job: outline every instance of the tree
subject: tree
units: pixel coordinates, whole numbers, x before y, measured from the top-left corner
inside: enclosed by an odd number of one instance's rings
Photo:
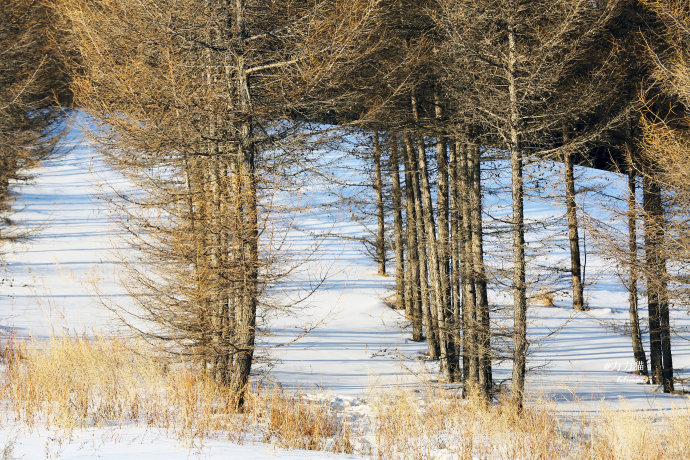
[[[473,2],[445,0],[441,3],[440,26],[446,36],[444,52],[448,60],[448,94],[452,94],[458,115],[457,124],[478,128],[479,137],[484,146],[505,152],[511,163],[512,228],[513,354],[512,396],[520,405],[523,397],[528,343],[526,333],[527,289],[524,201],[525,197],[524,162],[529,159],[556,158],[563,152],[566,159],[595,139],[602,122],[592,123],[592,115],[599,106],[595,98],[582,99],[574,94],[587,94],[582,87],[567,89],[566,85],[587,81],[587,89],[597,87],[592,83],[600,80],[604,61],[596,61],[594,68],[586,66],[588,55],[607,56],[599,41],[616,9],[615,1],[601,9],[589,1],[524,2],[520,1],[492,1]],[[481,295],[475,294],[480,310],[476,320],[482,331],[477,339],[483,349],[488,349],[487,340],[481,336],[488,333],[488,308],[482,305]],[[571,230],[575,225],[572,180],[568,180],[568,204]],[[573,257],[573,278],[576,292],[579,270],[577,263],[578,257]],[[570,129],[563,126],[577,126],[577,134]],[[477,233],[473,227],[472,238]]]
[[[171,0],[137,2],[88,0],[59,2],[58,7],[70,25],[81,62],[75,85],[77,103],[104,124],[94,133],[109,155],[146,193],[128,199],[137,203],[140,212],[127,214],[126,227],[149,263],[144,270],[133,269],[132,293],[140,308],[131,314],[146,323],[136,331],[176,355],[190,358],[236,394],[238,407],[242,406],[254,356],[258,309],[267,288],[275,283],[279,275],[271,268],[277,243],[268,236],[276,208],[271,206],[275,184],[291,176],[308,150],[304,121],[326,119],[337,111],[343,92],[333,92],[331,77],[349,72],[355,57],[367,56],[376,17],[373,3],[365,1],[352,3],[246,0],[190,2]]]
[[[683,294],[687,292],[687,281],[683,268],[668,272],[667,261],[678,267],[685,267],[689,259],[687,229],[690,206],[690,196],[687,179],[690,119],[688,113],[690,98],[690,57],[687,46],[690,42],[690,10],[686,2],[673,0],[666,2],[641,0],[639,10],[650,15],[655,26],[645,29],[641,37],[651,70],[651,77],[644,92],[641,124],[642,138],[637,172],[643,176],[644,194],[645,242],[647,293],[649,307],[651,366],[653,381],[662,384],[666,393],[674,390],[671,339],[670,310],[672,303],[680,305],[684,304]],[[675,288],[669,291],[669,285]]]

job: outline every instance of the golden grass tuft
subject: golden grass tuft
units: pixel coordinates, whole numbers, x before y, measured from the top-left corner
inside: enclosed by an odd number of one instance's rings
[[[442,451],[454,458],[554,458],[554,453],[566,449],[565,442],[559,435],[559,425],[546,404],[528,408],[520,412],[506,400],[491,405],[476,397],[463,399],[458,391],[450,393],[442,388],[429,387],[421,395],[407,390],[400,390],[380,396],[375,403],[375,424],[373,430],[377,437],[375,455],[379,458],[434,458],[436,452]]]
[[[535,305],[545,307],[555,307],[555,293],[552,291],[545,288],[542,288],[534,295],[532,300]]]

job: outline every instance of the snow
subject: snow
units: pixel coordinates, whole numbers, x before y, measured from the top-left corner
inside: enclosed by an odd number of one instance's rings
[[[119,283],[119,260],[130,252],[120,239],[115,221],[103,198],[114,190],[128,190],[128,183],[109,169],[97,153],[75,135],[71,139],[75,147],[64,155],[48,160],[32,172],[34,180],[20,187],[16,199],[16,227],[33,231],[31,239],[8,245],[2,299],[6,307],[1,319],[3,333],[13,332],[20,337],[43,338],[62,333],[116,334],[118,323],[103,303],[128,304],[127,294]],[[336,401],[358,404],[373,392],[393,386],[411,386],[438,379],[438,365],[424,360],[425,344],[410,341],[409,325],[401,314],[388,307],[382,299],[392,293],[395,278],[375,275],[376,266],[365,256],[360,243],[352,239],[326,238],[320,244],[316,257],[289,281],[302,289],[325,273],[329,276],[297,314],[269,317],[259,346],[269,362],[257,366],[261,373],[255,377],[275,382],[286,388],[299,388]],[[600,411],[603,404],[631,406],[639,410],[661,410],[689,405],[687,397],[663,394],[650,385],[642,385],[631,372],[631,340],[614,327],[627,321],[627,295],[612,277],[607,261],[591,256],[589,270],[601,280],[588,291],[590,311],[573,312],[568,298],[557,297],[556,307],[531,307],[529,311],[531,346],[528,366],[534,369],[527,382],[528,394],[554,397],[562,414]],[[355,458],[310,452],[277,450],[268,445],[237,445],[221,440],[205,440],[202,445],[186,446],[164,432],[132,426],[80,431],[67,436],[44,430],[31,431],[11,424],[0,428],[0,448],[12,449],[11,458],[145,458],[156,459],[197,458]],[[299,225],[308,230],[330,229],[339,235],[358,236],[363,230],[343,214],[323,211],[304,218]],[[690,367],[690,342],[683,337],[673,336],[674,367],[682,371]],[[317,243],[305,232],[294,231],[290,234],[295,252]],[[510,361],[495,365],[495,377],[499,382],[510,378]],[[690,319],[685,312],[672,312],[675,325],[688,329]],[[502,297],[493,292],[492,301],[500,303]],[[534,218],[543,208],[531,207]],[[642,311],[641,323],[646,324],[646,311]],[[562,252],[547,257],[563,258]],[[505,320],[497,313],[496,322]]]
[[[187,445],[182,444],[176,439],[159,430],[134,427],[104,429],[100,428],[92,428],[68,434],[59,431],[39,430],[32,432],[22,429],[4,429],[0,431],[0,452],[4,458],[20,459],[56,458],[77,460],[94,458],[112,460],[140,458],[150,460],[232,459],[253,460],[278,458],[282,460],[321,459],[352,459],[360,457],[301,450],[284,450],[265,444],[238,445],[228,441],[216,440],[193,441]]]
[[[426,350],[426,344],[412,342],[403,314],[388,307],[382,299],[390,294],[394,287],[394,278],[377,276],[370,262],[364,260],[360,250],[352,242],[334,240],[322,243],[320,250],[322,261],[310,264],[313,270],[325,261],[338,261],[337,265],[329,264],[329,277],[309,300],[309,305],[297,317],[277,318],[270,323],[271,335],[263,339],[262,346],[271,347],[292,341],[299,336],[308,318],[318,325],[294,343],[271,350],[271,356],[275,360],[270,376],[285,387],[323,390],[335,395],[358,398],[379,386],[418,384],[426,375],[425,365],[418,360]]]
[[[107,175],[108,183],[122,186],[124,181],[108,170],[104,162],[87,145],[77,144],[67,154],[44,161],[42,165],[30,173],[37,179],[21,187],[14,206],[21,211],[12,217],[19,227],[33,234],[28,240],[10,244],[7,250],[5,283],[2,295],[3,304],[8,305],[2,316],[3,329],[10,329],[19,337],[29,336],[43,338],[68,332],[73,334],[107,332],[112,326],[113,317],[102,305],[102,300],[124,298],[125,294],[118,281],[118,250],[127,250],[117,242],[117,227],[103,200],[106,190],[98,185],[102,176]]]

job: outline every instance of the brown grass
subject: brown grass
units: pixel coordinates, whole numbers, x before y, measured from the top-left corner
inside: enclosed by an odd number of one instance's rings
[[[560,425],[546,404],[526,409],[520,414],[514,406],[502,401],[496,404],[487,404],[476,398],[462,399],[458,391],[450,394],[445,389],[429,387],[425,390],[422,397],[405,390],[385,394],[378,398],[375,404],[376,414],[374,430],[377,436],[375,453],[378,458],[434,458],[434,452],[442,450],[455,458],[554,458],[556,452],[566,452],[568,447],[566,440],[560,434]]]
[[[535,305],[545,307],[555,307],[555,296],[554,292],[546,289],[542,289],[534,295],[532,300]]]
[[[249,392],[244,413],[237,413],[235,396],[202,373],[188,368],[170,366],[134,353],[129,345],[117,339],[55,338],[39,345],[20,342],[10,338],[3,345],[0,355],[5,366],[0,395],[14,421],[23,423],[30,427],[40,425],[69,431],[86,427],[128,423],[132,422],[171,431],[181,439],[195,439],[219,436],[241,443],[249,440],[269,442],[281,447],[347,452],[351,450],[349,430],[326,402],[310,401],[302,394],[288,394],[279,389],[265,390],[257,388]]]
[[[290,449],[303,449],[362,454],[383,459],[413,459],[436,458],[443,453],[447,458],[614,459],[684,459],[690,451],[690,410],[675,410],[658,420],[659,412],[648,413],[632,410],[605,410],[595,419],[576,418],[567,421],[556,415],[555,405],[545,400],[532,401],[520,412],[506,398],[490,404],[473,397],[462,399],[457,390],[435,387],[416,389],[389,389],[371,398],[364,412],[332,407],[328,399],[319,399],[301,392],[287,392],[277,388],[253,388],[248,395],[244,412],[235,412],[235,395],[194,369],[169,365],[142,356],[132,351],[133,344],[114,339],[58,338],[38,344],[20,342],[9,338],[0,351],[4,365],[0,397],[5,407],[4,416],[29,427],[48,426],[69,432],[91,426],[133,423],[164,429],[185,441],[209,438],[225,438],[238,443],[263,442]]]

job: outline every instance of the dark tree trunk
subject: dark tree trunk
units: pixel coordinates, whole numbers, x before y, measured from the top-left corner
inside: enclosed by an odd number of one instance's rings
[[[468,173],[471,177],[470,198],[471,252],[472,262],[472,273],[475,289],[475,303],[478,358],[478,374],[480,390],[483,394],[488,395],[492,385],[491,345],[490,316],[488,298],[486,274],[484,264],[482,211],[481,172],[480,151],[478,143],[470,142],[468,146]]]
[[[431,192],[424,139],[421,133],[416,143],[417,149],[417,157],[420,173],[420,191],[422,199],[424,228],[425,230],[431,293],[430,311],[432,320],[432,327],[436,336],[441,370],[449,380],[448,352],[443,313],[444,295],[441,270],[439,262],[439,245],[437,239]],[[418,121],[416,98],[412,95],[412,104],[415,120]]]
[[[573,303],[573,308],[580,311],[584,310],[584,297],[582,279],[582,272],[580,254],[577,213],[577,208],[575,198],[575,188],[574,171],[572,155],[571,151],[565,151],[564,156],[566,202],[571,258],[571,272]],[[564,128],[564,142],[566,146],[570,139],[568,130]]]
[[[665,392],[673,392],[673,370],[670,337],[670,329],[669,306],[667,286],[666,258],[664,252],[664,216],[661,189],[658,183],[649,175],[649,171],[645,171],[643,196],[644,200],[646,269],[647,273],[647,290],[650,328],[650,340],[651,370],[654,383],[662,384]]]
[[[394,223],[395,249],[395,258],[396,298],[395,307],[399,310],[406,309],[407,315],[411,318],[411,310],[407,312],[405,294],[405,277],[404,254],[404,243],[401,190],[400,185],[398,140],[392,133],[390,136],[390,164],[392,180],[392,192]]]
[[[422,197],[420,187],[420,180],[418,167],[419,163],[411,137],[406,132],[404,139],[407,154],[411,165],[414,165],[415,169],[412,175],[412,186],[413,186],[415,210],[418,237],[417,242],[418,255],[420,271],[420,282],[422,298],[422,306],[424,326],[426,330],[426,337],[429,350],[429,358],[433,360],[439,359],[440,353],[436,332],[437,328],[434,324],[434,317],[430,303],[429,294],[429,285],[426,244],[426,240],[427,236],[424,228],[424,214]]]
[[[439,135],[436,144],[436,155],[438,171],[438,258],[440,283],[442,297],[439,312],[439,325],[442,326],[443,349],[445,348],[447,366],[446,377],[451,382],[456,380],[458,371],[458,360],[455,348],[455,328],[453,310],[453,303],[450,278],[450,244],[449,223],[450,217],[449,212],[449,172],[446,139]],[[436,119],[439,125],[442,121],[442,113],[438,93],[435,97]]]
[[[460,257],[462,296],[462,315],[463,383],[464,394],[467,394],[468,389],[476,387],[479,381],[479,371],[476,328],[477,329],[475,284],[473,280],[472,231],[470,214],[470,186],[471,178],[468,172],[468,146],[462,142],[456,142],[458,189],[458,199],[460,223]]]
[[[662,364],[662,380],[663,388],[665,393],[670,393],[674,391],[672,354],[670,322],[669,300],[667,284],[666,257],[662,254],[660,262],[660,280],[661,278],[659,297],[659,312],[661,340]],[[662,212],[662,220],[663,218],[663,210]]]
[[[406,310],[411,318],[413,327],[412,338],[413,341],[420,342],[424,340],[422,329],[423,314],[422,297],[420,274],[420,268],[418,247],[417,222],[414,190],[413,187],[413,178],[414,172],[406,141],[405,172],[406,211],[407,241],[407,277],[408,282],[406,286],[407,290],[406,294],[407,304]]]
[[[252,130],[250,86],[243,54],[237,54],[237,80],[238,108],[243,116],[237,127],[239,136],[238,151],[241,214],[237,216],[242,222],[240,234],[241,256],[241,294],[235,318],[236,330],[235,342],[236,352],[233,363],[231,389],[238,399],[237,403],[238,407],[243,407],[245,394],[249,380],[255,345],[256,310],[258,303],[258,272],[259,266],[257,185],[255,169],[254,143],[252,137]],[[235,26],[234,26],[238,52],[243,51],[247,34],[245,28],[245,0],[235,0],[236,7]]]
[[[374,152],[375,178],[375,185],[377,204],[377,212],[378,224],[376,242],[376,254],[378,266],[378,275],[386,275],[385,219],[383,197],[383,185],[381,169],[381,153],[378,130],[374,130],[373,134]]]
[[[451,266],[450,288],[452,303],[453,325],[452,336],[455,348],[455,359],[458,366],[456,370],[457,375],[455,381],[462,380],[464,373],[459,367],[459,361],[462,351],[461,333],[462,319],[460,289],[461,278],[460,265],[460,249],[462,244],[461,235],[461,216],[460,205],[457,152],[458,145],[454,142],[449,145],[449,159],[450,211],[450,244]]]
[[[643,375],[648,375],[648,369],[645,351],[643,346],[640,328],[638,309],[638,301],[637,242],[637,235],[636,222],[637,218],[636,189],[635,176],[632,167],[628,175],[628,222],[629,244],[629,304],[630,326],[632,339],[633,353],[637,368]]]
[[[656,203],[659,188],[645,173],[643,181],[643,198],[645,241],[645,248],[647,288],[650,346],[650,358],[652,381],[656,384],[660,384],[662,380],[661,374],[662,368],[661,338],[659,312],[659,305],[658,260],[657,225],[654,218]]]

